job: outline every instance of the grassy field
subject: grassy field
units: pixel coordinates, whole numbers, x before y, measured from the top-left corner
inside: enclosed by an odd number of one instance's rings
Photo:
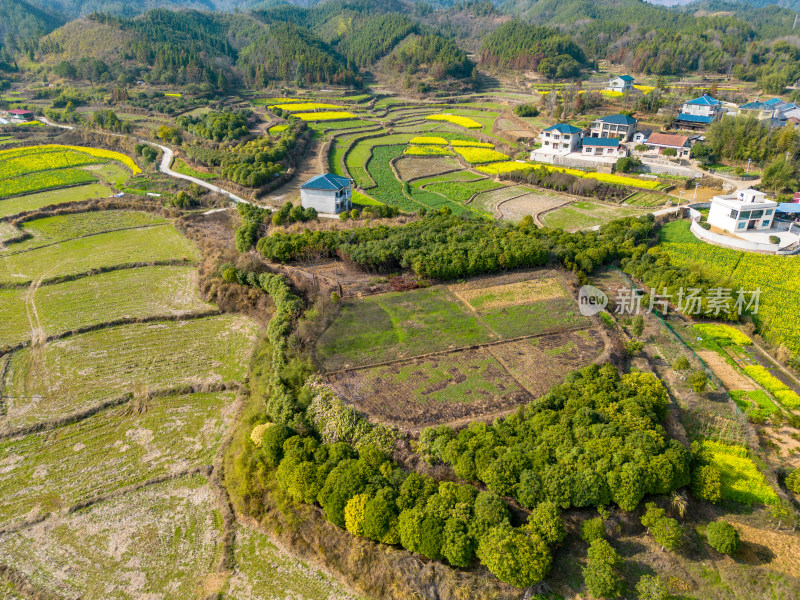
[[[185,469],[212,463],[224,429],[231,417],[228,408],[234,400],[234,392],[198,394],[153,398],[147,401],[144,412],[131,411],[129,406],[117,407],[52,432],[39,433],[0,442],[0,463],[10,465],[0,472],[0,484],[5,492],[0,499],[0,526],[6,527],[34,514],[45,514],[127,486]]]
[[[20,243],[12,244],[7,248],[6,252],[17,252],[51,243],[63,241],[99,233],[168,223],[167,220],[151,213],[135,211],[94,211],[94,212],[48,217],[26,222],[20,227],[31,234],[32,238]]]
[[[104,198],[110,196],[113,192],[107,187],[100,184],[92,184],[59,190],[43,192],[7,199],[0,200],[0,218],[10,216],[29,211],[33,211],[50,206],[83,201],[96,198]]]
[[[235,551],[236,571],[231,577],[221,600],[257,600],[279,598],[310,600],[367,600],[366,598],[348,593],[338,581],[309,565],[299,562],[296,558],[289,556],[278,548],[264,535],[248,528],[240,527],[237,532],[237,538]]]
[[[189,166],[186,162],[179,158],[174,159],[171,167],[175,172],[203,180],[213,180],[217,178],[216,174],[203,172],[197,170]]]
[[[344,366],[392,360],[444,349],[491,341],[490,334],[478,321],[474,315],[465,314],[462,305],[445,288],[431,288],[409,292],[384,294],[346,303],[343,307],[340,317],[331,325],[321,338],[318,347],[318,354],[328,369],[340,368]]]
[[[121,318],[138,318],[156,315],[163,316],[182,314],[207,310],[213,307],[200,299],[197,290],[196,268],[190,266],[159,266],[109,272],[91,277],[38,288],[33,297],[42,327],[48,335],[62,332],[97,323],[109,322]],[[98,306],[97,299],[104,299]]]
[[[633,208],[610,206],[588,201],[579,201],[545,214],[541,219],[547,227],[564,229],[570,231],[592,227],[604,224],[613,220],[629,216],[644,215],[644,211]]]
[[[453,181],[430,184],[425,188],[427,191],[439,193],[452,200],[461,203],[465,203],[475,194],[497,189],[503,186],[490,179],[486,179],[469,182],[459,182]]]
[[[0,198],[31,193],[44,190],[87,183],[96,182],[97,178],[87,171],[79,169],[63,169],[58,170],[32,173],[10,179],[0,180]]]
[[[521,281],[507,282],[490,278],[479,287],[469,284],[430,288],[400,293],[387,293],[345,303],[341,313],[320,339],[317,353],[325,368],[329,370],[412,357],[426,353],[469,346],[493,341],[562,330],[569,327],[588,325],[588,321],[578,314],[577,307],[557,277],[542,277]]]
[[[7,424],[16,427],[54,418],[87,409],[101,402],[144,389],[155,390],[173,387],[177,385],[238,381],[244,377],[255,328],[250,321],[236,316],[225,315],[187,321],[126,325],[79,335],[49,343],[45,346],[22,350],[13,354],[6,380]]]
[[[145,598],[172,600],[203,597],[210,576],[215,570],[221,551],[222,520],[216,505],[216,495],[203,476],[193,476],[144,488],[134,493],[101,502],[75,513],[59,516],[0,539],[0,561],[15,567],[27,575],[34,584],[51,589],[61,597],[78,598],[85,600],[135,600]]]
[[[21,290],[0,290],[0,321],[3,325],[0,329],[0,347],[14,345],[26,341],[30,336],[30,328],[24,299],[25,291]]]
[[[197,252],[190,242],[168,224],[150,228],[103,233],[89,237],[65,241],[57,244],[0,258],[0,283],[26,283],[34,280],[45,279],[82,273],[94,269],[134,263],[143,263],[155,261],[185,259],[191,262],[197,258]]]

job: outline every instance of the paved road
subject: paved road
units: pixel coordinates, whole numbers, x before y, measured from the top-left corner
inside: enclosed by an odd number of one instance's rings
[[[189,181],[217,193],[227,196],[233,203],[241,203],[250,204],[252,203],[224,189],[203,180],[173,171],[170,166],[174,157],[174,153],[170,148],[142,139],[136,139],[141,143],[146,143],[161,150],[163,155],[159,168],[160,171],[169,176]],[[40,121],[50,126],[56,127],[69,130],[73,130],[75,127],[53,123],[45,117],[39,117]],[[125,137],[119,134],[110,134],[119,137]],[[217,210],[208,212],[219,212]]]

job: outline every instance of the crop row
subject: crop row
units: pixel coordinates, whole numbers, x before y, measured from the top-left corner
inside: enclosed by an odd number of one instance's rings
[[[44,145],[4,150],[0,150],[0,161],[11,157],[27,155],[36,155],[44,152],[61,151],[73,151],[82,153],[97,158],[120,162],[129,168],[133,174],[140,174],[141,170],[132,159],[128,156],[118,152],[104,149],[80,146],[75,146],[48,144]]]
[[[240,381],[244,375],[255,329],[250,320],[237,316],[224,315],[186,321],[125,325],[78,335],[54,342],[36,350],[36,360],[32,360],[31,351],[27,349],[16,352],[12,357],[6,383],[7,395],[13,399],[8,406],[8,423],[13,426],[22,426],[63,416],[120,396],[142,390],[156,390],[188,384]]]
[[[481,192],[497,189],[503,186],[489,179],[484,179],[472,182],[444,182],[431,184],[425,187],[426,190],[439,193],[456,202],[465,203],[474,195]]]
[[[81,153],[70,151],[53,151],[33,154],[19,155],[6,158],[0,157],[0,180],[17,177],[31,173],[95,164],[104,160]]]
[[[594,179],[601,182],[612,184],[649,189],[656,189],[662,185],[660,182],[651,180],[644,180],[631,177],[595,172],[588,172],[575,169],[556,167],[539,163],[535,164],[515,161],[493,163],[479,167],[478,170],[485,173],[494,175],[499,174],[521,171],[527,171],[535,169],[545,169],[551,172],[561,172],[578,177]]]
[[[87,183],[97,182],[96,178],[89,172],[78,169],[63,169],[33,173],[10,179],[0,180],[0,199],[5,197],[21,195],[51,189]]]

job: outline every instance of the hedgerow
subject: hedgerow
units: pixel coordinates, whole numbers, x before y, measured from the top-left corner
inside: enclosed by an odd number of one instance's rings
[[[313,254],[330,257],[337,254],[370,271],[389,272],[409,267],[420,276],[444,280],[499,271],[512,268],[540,266],[553,260],[572,270],[589,273],[599,266],[634,253],[637,245],[652,232],[652,217],[630,218],[610,223],[597,232],[566,233],[561,231],[514,225],[479,219],[468,219],[450,215],[445,211],[405,225],[392,227],[386,226],[364,227],[347,231],[308,231],[298,234],[275,233],[258,241],[257,250],[267,259],[282,262],[291,262]]]

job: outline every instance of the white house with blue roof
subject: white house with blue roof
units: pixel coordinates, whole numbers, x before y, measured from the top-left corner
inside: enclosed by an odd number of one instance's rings
[[[588,137],[583,140],[583,150],[582,154],[586,156],[600,156],[608,158],[619,158],[627,156],[627,148],[621,144],[619,138],[608,138]]]
[[[634,78],[629,75],[621,75],[610,80],[606,90],[609,91],[619,92],[623,93],[632,91],[634,88]]]
[[[691,100],[684,103],[675,123],[676,127],[683,129],[700,129],[709,125],[721,117],[723,113],[723,107],[720,101],[706,94],[702,96]]]
[[[543,130],[539,135],[539,139],[541,147],[537,150],[544,154],[553,155],[564,155],[569,153],[578,151],[581,145],[582,135],[582,130],[572,125],[561,123],[549,127]]]
[[[637,120],[627,115],[618,114],[608,116],[595,119],[590,126],[590,136],[596,138],[617,138],[624,142],[630,141],[637,128]]]
[[[743,104],[738,107],[738,114],[743,115],[754,116],[760,120],[770,120],[770,127],[780,127],[786,124],[788,118],[800,118],[800,108],[797,104],[789,102],[785,102],[779,98],[773,98],[765,101],[754,101]]]
[[[318,213],[337,214],[352,209],[352,180],[329,173],[314,177],[300,187],[301,197],[302,208],[314,208]]]

